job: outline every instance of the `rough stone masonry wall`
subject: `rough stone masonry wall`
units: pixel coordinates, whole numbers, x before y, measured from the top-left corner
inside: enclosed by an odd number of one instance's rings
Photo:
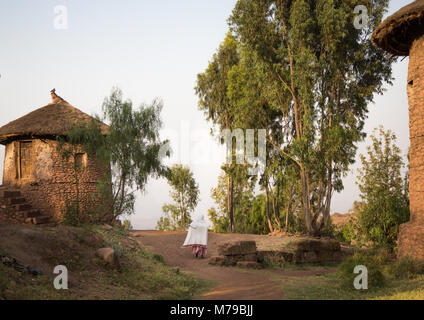
[[[76,199],[77,190],[74,175],[72,158],[65,162],[57,151],[57,142],[53,140],[32,139],[32,161],[33,165],[31,178],[22,180],[16,178],[15,154],[17,145],[12,142],[6,146],[3,184],[10,185],[18,187],[25,198],[32,204],[35,209],[39,209],[43,215],[51,216],[54,221],[60,223],[62,220],[65,207],[67,200],[71,201]],[[107,173],[110,168],[104,168],[87,156],[86,168],[83,169],[79,177],[80,202],[82,207],[89,209],[97,205],[100,201],[97,186],[98,181]],[[101,212],[101,214],[107,214],[107,212]]]
[[[410,128],[410,171],[411,223],[424,223],[424,36],[413,42],[410,52],[410,58],[408,76],[408,83],[407,88],[409,104]]]
[[[410,52],[407,90],[409,105],[410,149],[410,204],[411,218],[409,223],[401,225],[399,237],[398,252],[398,256],[402,257],[407,255],[424,260],[424,35],[413,42]]]

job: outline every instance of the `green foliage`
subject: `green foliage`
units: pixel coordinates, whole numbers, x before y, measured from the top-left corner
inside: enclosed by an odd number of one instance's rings
[[[407,256],[400,259],[393,264],[388,267],[388,271],[391,275],[397,279],[413,279],[419,275],[424,274],[424,263],[417,260],[411,257]]]
[[[168,184],[169,184],[171,188],[170,195],[175,204],[164,204],[162,208],[164,215],[157,223],[157,229],[162,231],[185,230],[189,226],[192,221],[190,215],[194,210],[199,200],[199,188],[193,176],[193,174],[188,167],[186,167],[178,164],[171,167],[167,175]]]
[[[355,266],[362,265],[366,267],[368,271],[368,286],[369,290],[371,290],[384,286],[386,281],[383,271],[381,256],[378,256],[372,253],[355,253],[352,257],[348,258],[338,266],[338,275],[341,285],[344,289],[351,290],[356,290],[353,285],[355,277],[359,275],[354,273]]]
[[[362,167],[359,171],[358,182],[362,200],[362,204],[359,209],[358,220],[356,227],[358,231],[358,240],[362,243],[372,242],[374,245],[386,247],[391,249],[395,249],[399,225],[409,220],[409,196],[401,170],[404,166],[400,151],[396,144],[396,135],[390,130],[385,131],[381,126],[378,131],[379,135],[378,137],[375,130],[371,137],[372,141],[372,145],[367,148],[368,158],[361,154]]]

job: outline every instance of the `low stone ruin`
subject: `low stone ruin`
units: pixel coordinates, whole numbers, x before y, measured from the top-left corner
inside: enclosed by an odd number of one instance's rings
[[[237,241],[223,242],[218,245],[218,255],[210,258],[209,263],[213,265],[226,266],[237,266],[247,268],[261,268],[266,260],[282,263],[317,263],[340,262],[345,258],[353,253],[350,250],[342,249],[339,242],[335,240],[329,239],[301,238],[293,241],[287,244],[286,248],[277,250],[258,250],[255,241]]]
[[[289,262],[298,263],[311,263],[334,262],[340,262],[344,259],[345,255],[341,248],[340,244],[338,241],[330,239],[322,239],[306,238],[304,239],[298,239],[289,243],[287,246],[287,251],[282,251],[285,261]]]
[[[210,257],[209,263],[214,265],[227,266],[237,266],[245,268],[258,268],[263,267],[258,261],[256,242],[254,241],[231,241],[229,242],[225,242],[218,244],[218,256]]]

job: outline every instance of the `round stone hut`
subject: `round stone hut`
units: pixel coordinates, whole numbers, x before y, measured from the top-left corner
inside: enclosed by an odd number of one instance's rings
[[[409,66],[407,82],[407,90],[409,106],[410,150],[410,207],[411,217],[409,223],[401,225],[398,241],[398,257],[408,256],[424,260],[424,0],[417,0],[404,7],[383,21],[374,32],[372,38],[373,44],[396,56],[409,56]]]
[[[76,152],[67,160],[63,158],[58,150],[58,137],[65,137],[77,125],[91,122],[93,118],[85,113],[74,107],[57,95],[54,88],[51,92],[52,101],[51,103],[7,124],[0,128],[0,143],[6,146],[3,173],[3,184],[0,189],[0,196],[2,203],[3,220],[7,220],[4,215],[12,216],[14,221],[19,223],[40,221],[58,223],[62,222],[66,209],[66,205],[77,199],[77,193],[81,208],[91,209],[98,205],[100,201],[99,192],[97,186],[99,181],[110,173],[110,166],[106,166],[97,162],[76,146]],[[99,122],[100,129],[105,136],[110,128],[103,123]],[[75,176],[75,164],[82,169],[77,171],[79,175],[77,187]],[[111,213],[103,212],[105,216]],[[21,210],[23,214],[18,214]]]

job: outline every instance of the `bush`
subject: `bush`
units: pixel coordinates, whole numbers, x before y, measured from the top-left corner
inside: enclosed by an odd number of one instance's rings
[[[367,147],[368,158],[361,154],[362,169],[360,169],[357,183],[359,187],[362,203],[358,209],[358,240],[362,243],[371,243],[378,247],[385,247],[391,250],[395,249],[399,229],[399,225],[408,221],[410,214],[409,209],[408,174],[402,177],[402,169],[404,165],[400,149],[396,145],[396,135],[390,130],[385,131],[383,127],[379,128],[379,138],[375,133],[371,135],[372,145]]]
[[[388,267],[388,271],[394,278],[399,279],[411,279],[416,277],[417,275],[424,274],[424,263],[416,260],[408,256],[403,258]]]
[[[356,289],[353,287],[354,279],[359,275],[354,273],[354,268],[359,265],[367,266],[368,274],[368,288],[371,289],[381,287],[385,285],[385,278],[383,274],[383,266],[382,264],[383,260],[380,256],[373,253],[355,253],[353,256],[347,259],[339,265],[338,270],[338,275],[341,282],[341,286],[346,289]]]
[[[165,260],[162,255],[154,253],[152,256],[153,260],[154,260],[162,264],[165,264]]]
[[[65,204],[65,208],[63,210],[63,217],[64,215],[63,223],[64,225],[73,226],[79,226],[83,223],[82,222],[79,205],[77,201],[72,201],[66,200]]]
[[[321,237],[325,237],[333,239],[336,239],[336,236],[337,234],[335,226],[331,218],[330,216],[327,227],[321,232]]]
[[[125,219],[127,220],[124,220],[122,225],[124,229],[124,230],[129,231],[133,230],[133,227],[130,221],[131,220]]]
[[[355,232],[355,227],[353,219],[351,218],[348,223],[342,226],[338,232],[337,230],[335,237],[338,241],[346,243],[351,244],[353,240],[355,240],[356,235]]]

